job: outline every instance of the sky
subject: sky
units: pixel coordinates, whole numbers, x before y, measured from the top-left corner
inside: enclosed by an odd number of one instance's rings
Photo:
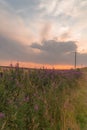
[[[11,63],[16,64],[14,63],[19,62],[21,66],[30,67],[42,67],[42,66],[50,68],[50,67],[61,68],[68,68],[74,66],[75,56],[75,51],[77,51],[77,65],[80,66],[87,66],[87,16],[86,18],[87,12],[87,0],[0,0],[0,65],[8,65]]]

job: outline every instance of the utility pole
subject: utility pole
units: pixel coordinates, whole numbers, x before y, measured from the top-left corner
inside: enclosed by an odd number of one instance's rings
[[[75,50],[75,68],[76,70],[77,60],[77,52]]]

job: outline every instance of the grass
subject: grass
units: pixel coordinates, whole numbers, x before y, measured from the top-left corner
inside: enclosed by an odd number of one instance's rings
[[[4,69],[3,74],[0,78],[0,130],[86,130],[87,128],[87,104],[86,99],[87,95],[86,74],[84,76],[84,72],[81,72],[81,70],[68,70],[64,71],[39,69],[40,70],[29,70],[25,71],[24,69],[20,69],[16,67],[16,69],[12,68],[6,71]]]

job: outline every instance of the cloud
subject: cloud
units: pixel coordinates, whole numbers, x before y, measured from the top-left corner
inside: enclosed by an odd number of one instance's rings
[[[87,8],[87,0],[67,0],[67,2],[64,0],[11,0],[0,0],[0,59],[8,60],[11,59],[28,62],[33,62],[43,64],[73,64],[74,62],[74,55],[73,51],[77,50],[80,48],[87,48],[86,41],[87,43],[87,20],[86,16],[87,12],[86,6]],[[86,59],[87,54],[85,52],[84,54],[78,53],[78,64],[82,63],[87,64],[85,59]],[[58,40],[55,40],[54,41],[55,36]],[[78,44],[74,41],[79,41]],[[42,41],[42,43],[39,42]]]
[[[24,20],[20,15],[16,14],[16,13],[9,5],[9,4],[3,1],[3,2],[0,1],[1,2],[0,5],[0,21],[1,19],[0,24],[0,33],[6,36],[8,36],[8,37],[18,41],[22,43],[23,44],[28,44],[34,40],[35,38],[35,37],[32,30],[31,25],[31,23],[28,25],[27,26]]]
[[[13,0],[4,0],[4,1],[9,7],[10,8],[12,9],[15,14],[20,15],[24,20],[24,18],[29,19],[29,20],[34,19],[38,16],[39,12],[38,7],[39,9],[40,0],[18,0],[20,1],[16,0],[15,1]]]
[[[47,40],[49,41],[43,41],[42,45],[41,45],[38,43],[34,43],[30,46],[34,49],[39,49],[40,51],[39,55],[38,53],[38,57],[37,59],[39,62],[51,64],[68,64],[66,63],[71,64],[72,62],[72,60],[71,60],[73,56],[72,52],[76,50],[77,48],[77,47],[74,41],[63,42],[59,41],[51,40]]]
[[[66,41],[70,39],[71,37],[71,33],[72,32],[68,31],[66,32],[61,35],[60,36],[60,40],[62,41]]]
[[[47,51],[48,53],[48,51],[52,53],[56,52],[54,53],[58,52],[63,53],[71,51],[75,51],[77,47],[74,41],[69,41],[65,42],[52,40],[47,40],[49,41],[43,41],[42,45],[41,45],[37,43],[33,43],[31,46],[32,48],[36,48],[42,50],[43,51]],[[59,47],[59,52],[58,50]]]
[[[32,52],[31,54],[31,49],[28,48],[24,45],[23,45],[19,42],[15,40],[10,39],[7,37],[0,35],[0,60],[11,60],[9,61],[13,60],[14,62],[14,60],[18,61],[16,60],[21,61],[31,61],[31,57],[30,59]]]
[[[42,37],[42,33],[44,38],[49,40],[51,35],[52,39],[54,37],[58,37],[63,34],[70,30],[71,30],[71,39],[74,40],[79,40],[83,39],[83,34],[84,36],[83,29],[86,28],[87,28],[86,22],[87,24],[87,19],[85,16],[87,13],[86,7],[87,3],[87,1],[85,0],[84,1],[80,0],[74,1],[76,0],[67,0],[67,2],[64,0],[51,0],[53,1],[47,0],[14,0],[1,0],[0,13],[2,17],[0,17],[1,21],[0,28],[4,27],[4,32],[7,32],[7,35],[11,32],[13,37],[13,34],[15,38],[21,40],[21,42],[29,43],[28,42],[28,41],[33,42],[33,38],[35,42],[36,39],[43,39]],[[66,32],[64,31],[63,33],[62,28],[67,28]],[[51,24],[51,30],[48,29],[48,27],[49,29]],[[6,30],[10,29],[9,30],[9,31]],[[85,39],[87,39],[86,36]],[[46,29],[45,31],[43,30]]]
[[[44,22],[43,27],[42,29],[41,27],[41,41],[48,39],[50,35],[52,25],[50,25],[52,24],[48,22],[45,24]]]
[[[24,45],[19,42],[15,40],[10,39],[7,37],[0,35],[0,60],[7,61],[16,61],[32,63],[38,64],[59,65],[73,65],[74,63],[75,58],[75,54],[74,52],[78,49],[76,44],[75,41],[69,41],[63,42],[65,41],[48,40],[44,40],[41,44],[37,43],[32,43],[32,45],[28,46]],[[78,53],[77,56],[77,61],[78,65],[82,64],[82,63],[86,65],[87,63],[86,59],[87,55],[87,53],[81,54],[82,53]]]
[[[75,52],[77,49],[78,48],[75,41],[67,41],[65,42],[53,40],[49,40],[47,41],[43,41],[43,43],[41,44],[37,43],[33,43],[31,46],[31,48],[40,50],[36,57],[36,61],[38,61],[40,63],[45,64],[49,64],[53,65],[54,64],[59,65],[57,64],[61,65],[61,64],[65,65],[69,64],[67,65],[73,65],[75,61]],[[78,64],[81,64],[82,61],[83,64],[87,64],[87,60],[86,62],[84,62],[86,58],[87,54],[87,53],[83,54],[82,54],[78,52]]]

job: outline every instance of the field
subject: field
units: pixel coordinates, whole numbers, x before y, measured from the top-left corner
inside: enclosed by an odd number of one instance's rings
[[[86,72],[87,70],[75,69],[77,70],[48,70],[44,69],[32,70],[19,69],[18,67],[14,67],[16,68],[11,68],[7,70],[3,69],[3,73],[0,73],[0,130],[87,130],[87,83],[86,85],[87,80],[87,76]]]

